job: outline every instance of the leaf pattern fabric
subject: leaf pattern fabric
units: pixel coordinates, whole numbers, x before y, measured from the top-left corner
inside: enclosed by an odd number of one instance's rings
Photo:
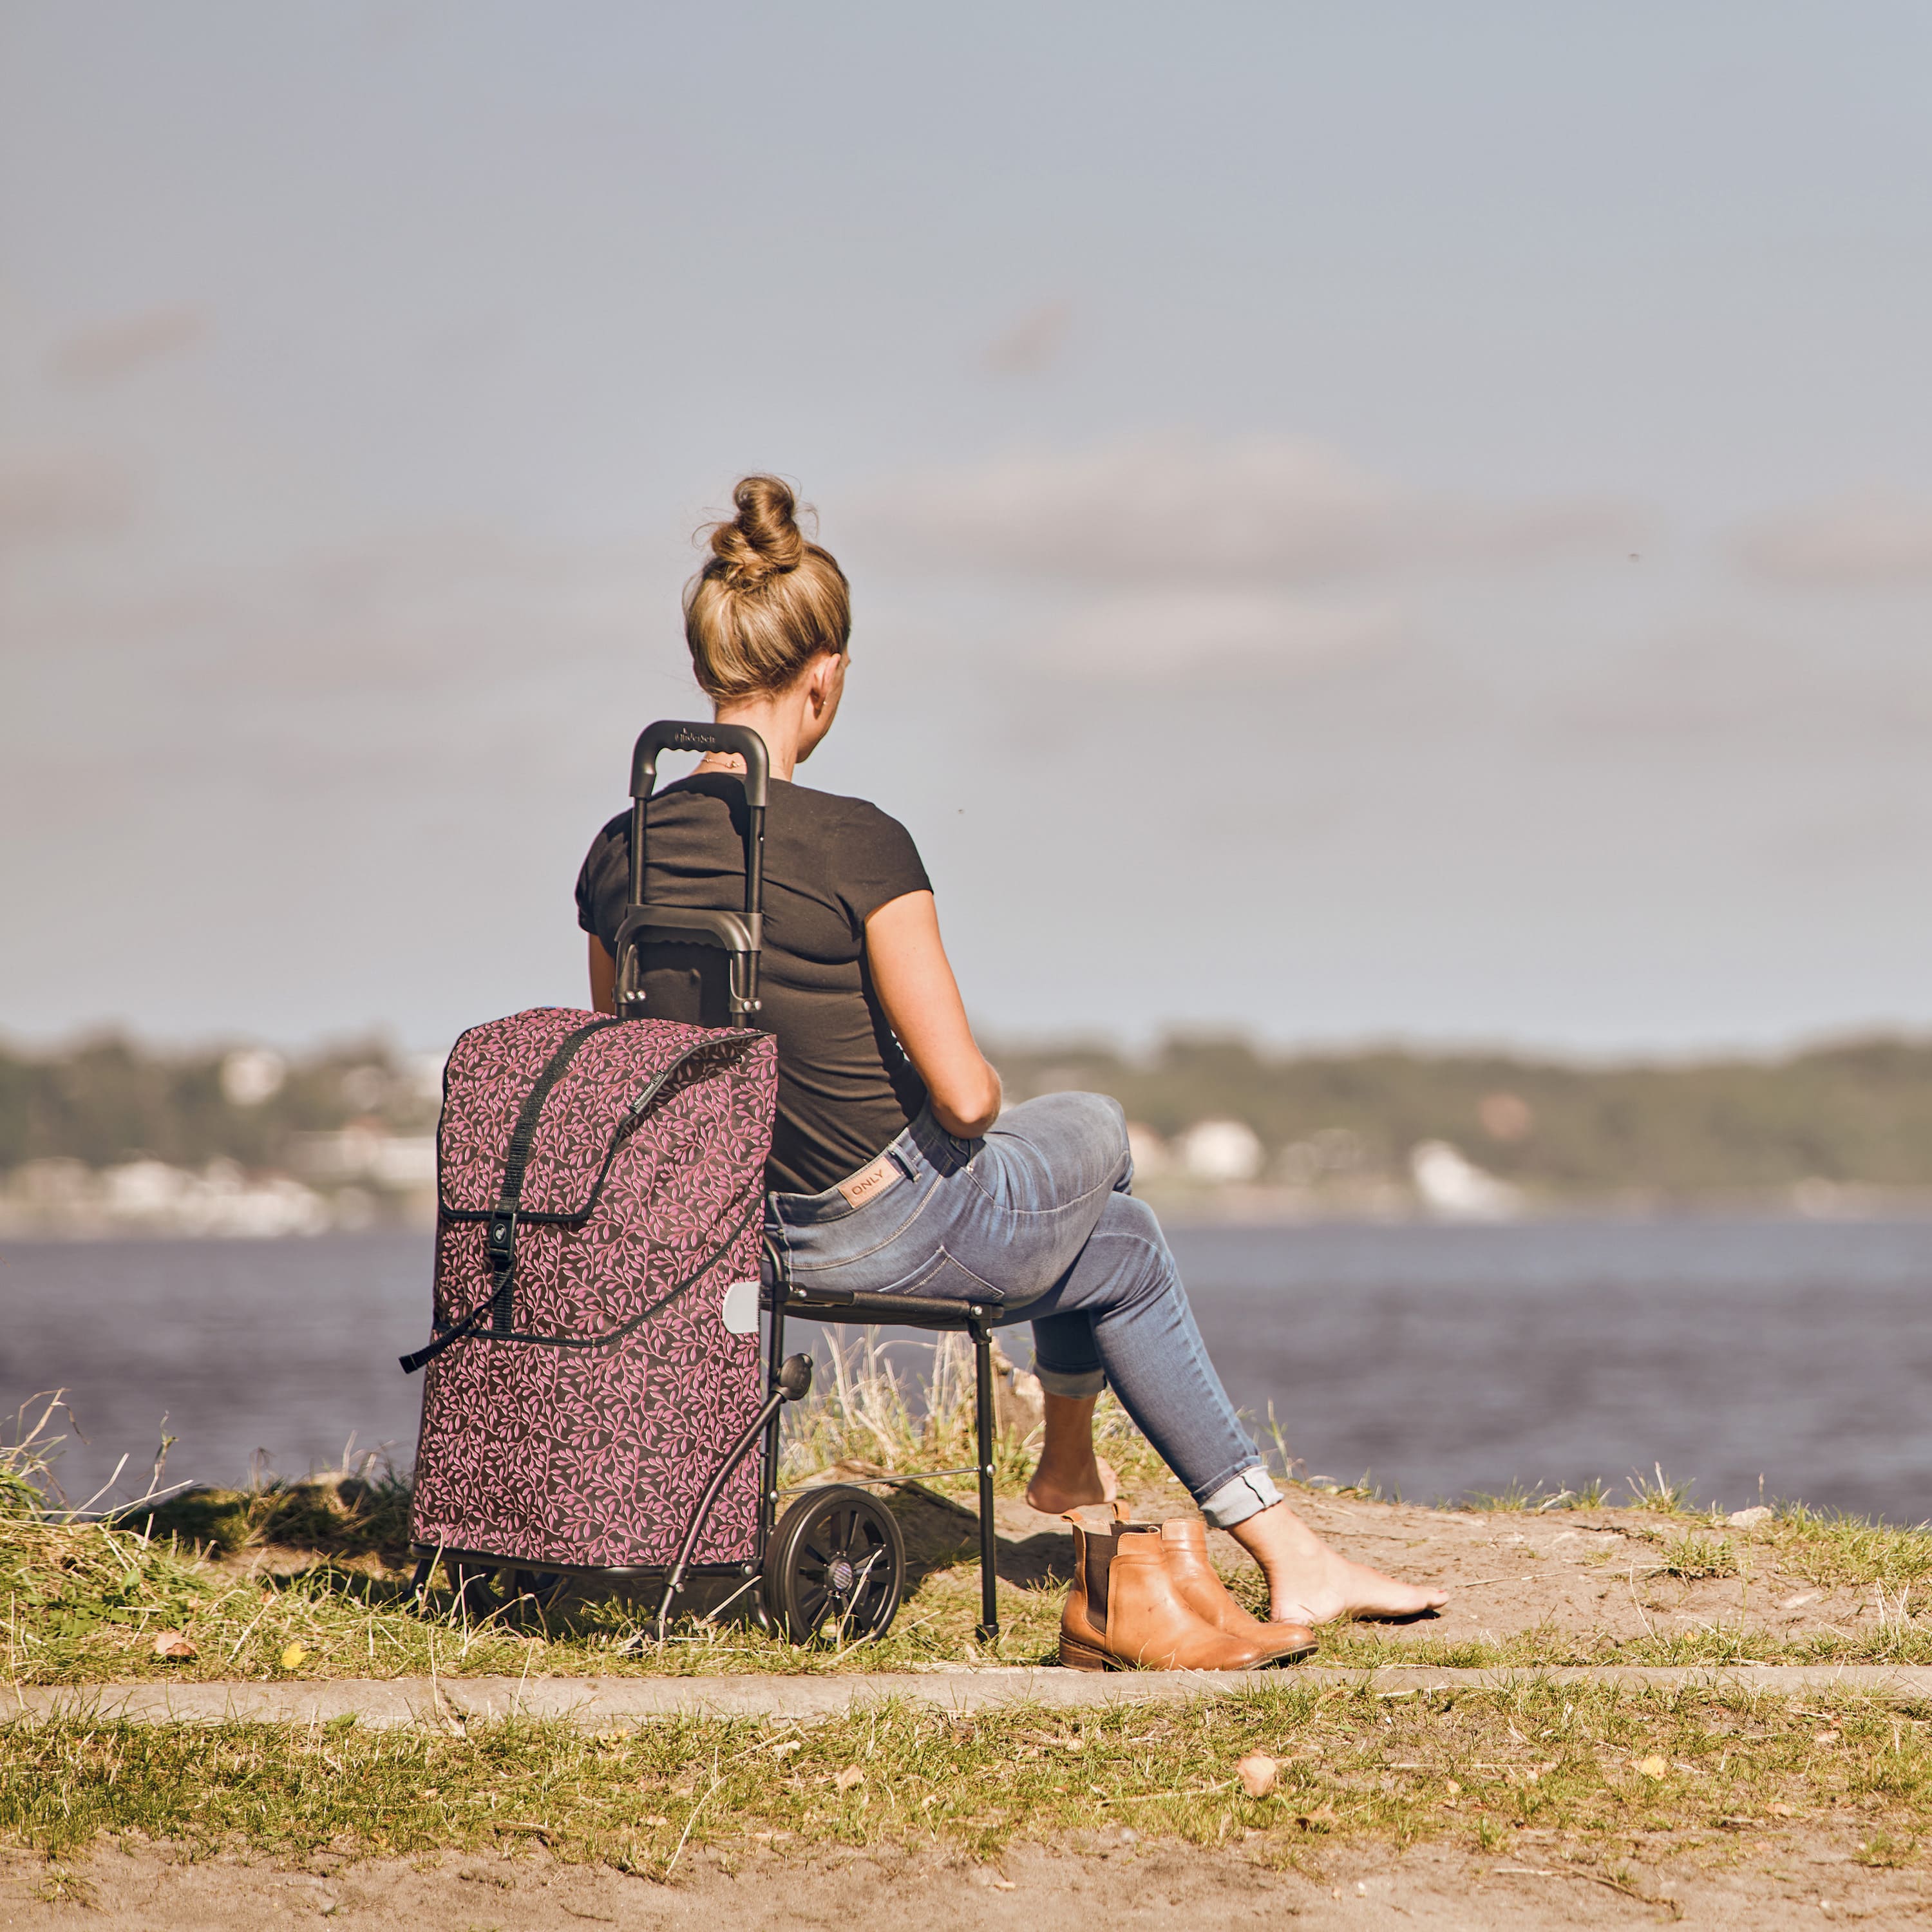
[[[772,1036],[644,1018],[604,1027],[585,1037],[542,1107],[526,1168],[520,1212],[568,1218],[518,1222],[509,1334],[486,1327],[454,1343],[427,1366],[411,1528],[416,1544],[530,1564],[603,1568],[670,1565],[703,1490],[763,1401],[758,1337],[725,1330],[721,1303],[729,1285],[759,1276],[762,1192],[776,1100],[776,1048]],[[470,1030],[452,1052],[440,1132],[434,1318],[446,1328],[488,1303],[497,1286],[485,1257],[484,1220],[498,1199],[512,1134],[525,1100],[565,1039],[597,1016],[573,1009],[538,1008]],[[700,1563],[748,1562],[754,1553],[760,1458],[753,1451],[726,1484],[694,1554]]]

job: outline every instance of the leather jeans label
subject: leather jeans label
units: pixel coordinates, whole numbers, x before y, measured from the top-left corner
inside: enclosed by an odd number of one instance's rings
[[[878,1196],[904,1178],[901,1170],[887,1154],[883,1154],[866,1167],[837,1185],[837,1190],[851,1208],[857,1208]]]

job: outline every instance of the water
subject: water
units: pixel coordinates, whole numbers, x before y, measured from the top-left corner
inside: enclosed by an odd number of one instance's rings
[[[1552,1488],[1663,1470],[1727,1507],[1786,1496],[1906,1522],[1932,1516],[1932,1220],[1836,1223],[1686,1218],[1466,1228],[1352,1226],[1173,1232],[1204,1336],[1237,1402],[1261,1418],[1271,1401],[1290,1450],[1310,1471],[1430,1498],[1538,1483]],[[390,1443],[406,1466],[415,1440],[420,1382],[401,1376],[394,1358],[425,1337],[430,1246],[426,1236],[373,1234],[303,1241],[16,1244],[0,1246],[0,1399],[8,1414],[36,1390],[64,1384],[87,1442],[70,1441],[59,1472],[70,1498],[82,1501],[130,1453],[117,1496],[139,1493],[166,1417],[169,1478],[233,1484],[260,1465],[291,1474],[337,1462],[352,1432],[362,1448]]]
[[[1561,1222],[1478,1228],[1324,1226],[1294,1230],[1197,1230],[1173,1238],[1205,1336],[1237,1403],[1262,1414],[1271,1398],[1292,1453],[1315,1471],[1348,1480],[1363,1474],[1419,1500],[1540,1483],[1554,1490],[1600,1476],[1622,1485],[1635,1472],[1692,1480],[1697,1498],[1739,1506],[1782,1496],[1914,1524],[1932,1515],[1932,1220],[1834,1223],[1683,1218],[1652,1222]]]

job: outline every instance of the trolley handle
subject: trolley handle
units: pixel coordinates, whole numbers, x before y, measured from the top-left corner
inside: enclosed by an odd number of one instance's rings
[[[753,809],[763,810],[768,803],[769,760],[762,737],[750,728],[662,719],[646,727],[634,747],[630,794],[634,800],[648,800],[655,785],[658,754],[664,749],[735,754],[745,759],[744,783],[747,802]]]
[[[732,1018],[736,1024],[755,1024],[762,943],[764,828],[769,789],[769,756],[762,736],[748,726],[662,719],[646,727],[636,741],[633,753],[628,904],[616,950],[619,1010],[627,1012],[640,995],[636,947],[647,931],[662,927],[661,938],[673,936],[718,946],[730,957]],[[655,787],[658,754],[665,749],[736,754],[745,761],[742,782],[746,799],[743,914],[742,921],[731,914],[668,908],[656,916],[648,914],[644,902],[647,806]]]

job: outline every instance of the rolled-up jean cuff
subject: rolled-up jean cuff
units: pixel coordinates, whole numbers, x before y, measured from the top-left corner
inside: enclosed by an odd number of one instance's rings
[[[1044,1392],[1057,1396],[1076,1399],[1096,1397],[1103,1392],[1106,1384],[1105,1373],[1100,1370],[1072,1372],[1057,1371],[1042,1366],[1036,1358],[1033,1370]]]
[[[1202,1501],[1200,1506],[1205,1519],[1216,1527],[1226,1530],[1283,1499],[1264,1470],[1258,1466],[1241,1472]]]

